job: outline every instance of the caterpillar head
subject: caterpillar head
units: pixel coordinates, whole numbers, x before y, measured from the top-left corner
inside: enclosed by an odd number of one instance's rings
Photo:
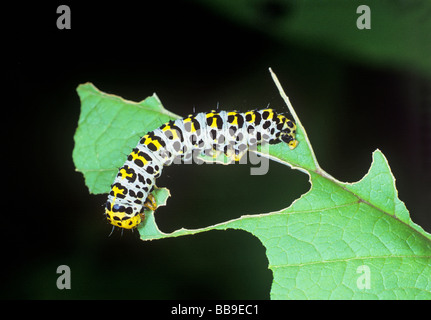
[[[108,220],[112,225],[123,228],[128,229],[132,229],[136,227],[141,223],[142,219],[143,213],[138,212],[134,212],[133,206],[126,204],[128,203],[121,204],[117,201],[121,199],[115,199],[112,202],[108,200],[106,204],[105,214]]]
[[[296,139],[296,124],[292,121],[285,117],[283,117],[283,127],[281,130],[280,138],[283,142],[287,143],[290,149],[295,149],[298,144],[298,142]]]

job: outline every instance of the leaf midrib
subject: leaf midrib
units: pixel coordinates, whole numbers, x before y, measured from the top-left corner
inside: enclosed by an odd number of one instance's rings
[[[296,264],[269,265],[268,267],[271,269],[283,268],[290,267],[299,267],[311,265],[324,264],[329,263],[346,262],[356,260],[361,260],[384,259],[403,259],[407,258],[422,259],[430,259],[431,255],[427,256],[428,255],[386,255],[382,256],[373,256],[355,257],[340,259],[336,259],[317,261],[313,261]]]
[[[407,223],[396,216],[395,212],[392,214],[362,198],[358,195],[346,187],[344,183],[341,182],[329,174],[321,168],[316,160],[315,163],[316,169],[306,168],[296,163],[291,163],[283,159],[276,158],[276,157],[271,155],[271,159],[275,160],[280,163],[292,168],[296,168],[305,173],[309,175],[312,188],[308,191],[311,192],[313,185],[309,172],[312,172],[329,181],[333,183],[344,191],[352,195],[358,199],[355,203],[363,203],[368,206],[400,222],[414,232],[422,237],[428,241],[430,241],[430,239]],[[323,211],[331,208],[322,208],[315,211]],[[313,150],[310,151],[314,154]],[[350,205],[349,203],[345,205]],[[304,196],[308,193],[307,192]],[[395,202],[394,207],[395,209]]]
[[[335,184],[343,190],[349,193],[358,199],[358,203],[363,203],[376,210],[398,221],[407,227],[413,232],[420,235],[421,237],[425,239],[426,239],[429,243],[430,239],[420,232],[411,226],[411,225],[397,217],[396,213],[392,214],[362,198],[346,187],[345,188],[344,183],[342,183],[323,170],[319,167],[318,166],[318,170],[313,172],[330,181]],[[394,202],[394,211],[395,209],[395,200]]]

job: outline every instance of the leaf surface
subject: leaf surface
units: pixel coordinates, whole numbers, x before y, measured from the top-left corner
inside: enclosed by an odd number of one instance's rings
[[[411,220],[407,208],[398,197],[394,178],[384,154],[377,149],[372,156],[372,163],[368,173],[357,183],[340,182],[320,168],[309,141],[305,130],[295,112],[291,110],[298,127],[298,147],[291,151],[285,144],[271,145],[269,155],[271,159],[282,163],[309,175],[311,188],[308,192],[281,211],[250,215],[204,228],[189,230],[183,228],[168,234],[161,232],[157,226],[153,212],[149,212],[138,229],[142,240],[151,240],[188,235],[214,230],[239,229],[249,232],[258,238],[266,248],[266,254],[274,277],[271,290],[271,299],[431,299],[431,236]],[[89,83],[77,87],[82,105],[80,120],[75,136],[75,146],[73,157],[77,170],[83,173],[90,193],[107,193],[118,168],[142,135],[167,121],[178,117],[164,109],[159,99],[154,95],[138,103],[127,101],[119,97],[103,93]],[[155,195],[158,204],[163,206],[170,195],[167,189],[156,189]],[[288,105],[288,99],[279,87],[281,93]]]
[[[159,99],[155,94],[138,103],[126,100],[117,96],[101,92],[91,83],[81,84],[77,89],[81,102],[81,112],[76,132],[74,137],[75,145],[73,152],[73,160],[75,164],[76,170],[84,174],[86,184],[90,192],[95,194],[108,193],[118,169],[122,166],[131,150],[136,146],[143,133],[153,130],[169,120],[179,118],[178,116],[164,109]]]

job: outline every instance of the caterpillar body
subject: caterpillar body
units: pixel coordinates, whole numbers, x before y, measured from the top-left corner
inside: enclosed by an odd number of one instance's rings
[[[240,160],[250,147],[263,143],[276,144],[282,142],[287,143],[290,149],[294,149],[297,145],[295,123],[273,109],[261,109],[242,113],[235,111],[215,111],[193,114],[181,119],[170,121],[142,137],[137,145],[128,156],[124,165],[120,168],[111,188],[106,205],[105,213],[108,221],[115,226],[131,230],[140,224],[147,209],[155,210],[157,206],[151,192],[155,185],[155,180],[161,175],[163,167],[172,164],[175,159],[190,160],[195,154],[203,154],[210,155],[223,153],[228,157],[236,161]]]

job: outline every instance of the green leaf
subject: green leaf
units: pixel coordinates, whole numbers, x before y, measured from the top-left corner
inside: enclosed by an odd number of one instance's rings
[[[108,193],[119,167],[122,166],[131,150],[136,146],[143,133],[153,130],[169,120],[180,117],[164,109],[159,99],[155,94],[138,103],[126,100],[114,95],[107,94],[100,91],[91,83],[81,84],[77,89],[81,102],[81,112],[76,132],[74,137],[75,145],[73,152],[73,159],[76,169],[84,174],[86,184],[90,192],[95,194]]]
[[[258,238],[266,249],[269,265],[274,277],[271,290],[271,299],[431,299],[431,236],[412,221],[405,205],[398,197],[394,177],[382,152],[378,150],[374,151],[370,171],[357,183],[340,182],[320,168],[309,141],[305,130],[274,74],[275,81],[298,126],[298,147],[291,151],[285,144],[271,145],[269,158],[309,174],[311,189],[282,211],[250,215],[203,228],[190,230],[184,228],[170,233],[163,233],[158,228],[152,211],[148,213],[138,229],[142,240],[150,240],[189,235],[214,230],[239,229],[249,232]],[[82,103],[81,115],[75,138],[76,143],[73,156],[77,170],[83,173],[90,191],[94,193],[108,192],[118,166],[124,162],[126,154],[135,146],[141,135],[176,116],[166,111],[155,95],[139,103],[133,103],[99,91],[89,83],[78,87]],[[164,205],[169,194],[165,188],[154,192],[159,205]]]

